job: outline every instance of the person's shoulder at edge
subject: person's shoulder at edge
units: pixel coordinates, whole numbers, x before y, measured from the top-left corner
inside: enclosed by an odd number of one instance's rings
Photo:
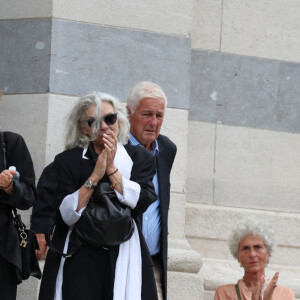
[[[157,139],[159,148],[159,151],[162,151],[162,149],[168,152],[168,157],[173,159],[173,161],[175,157],[177,152],[177,147],[175,143],[170,140],[167,136],[163,135],[160,134]],[[162,147],[163,145],[163,148]]]
[[[82,154],[84,150],[84,148],[80,147],[75,147],[71,149],[67,149],[63,151],[55,156],[55,160],[63,158],[69,158],[67,157],[72,158],[73,156],[74,155],[78,155],[79,153]]]
[[[4,131],[5,139],[9,140],[10,144],[13,144],[18,142],[19,141],[25,142],[23,138],[20,134],[13,132],[8,131]]]
[[[158,142],[163,143],[164,143],[175,149],[177,148],[175,143],[171,141],[172,140],[168,137],[164,135],[160,134],[159,135],[157,139]]]
[[[281,297],[286,297],[283,299],[288,300],[293,300],[295,299],[295,295],[294,291],[287,287],[279,286],[277,286],[274,291],[275,295],[278,293],[279,293]]]
[[[217,289],[215,293],[215,298],[213,299],[217,300],[221,299],[223,300],[230,299],[232,298],[223,298],[226,297],[231,297],[236,295],[235,285],[233,284],[226,284],[228,285],[223,285],[217,288]]]

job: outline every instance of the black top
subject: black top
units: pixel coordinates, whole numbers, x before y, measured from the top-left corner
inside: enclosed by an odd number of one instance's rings
[[[11,208],[17,208],[23,210],[29,209],[33,205],[36,200],[35,175],[31,157],[25,142],[21,136],[15,133],[9,132],[4,132],[4,139],[6,146],[6,153],[7,169],[11,166],[15,166],[20,175],[19,181],[14,180],[14,186],[12,194],[8,195],[3,189],[0,189],[0,254],[8,261],[20,268],[21,268],[21,256],[17,233],[12,222],[12,217]],[[0,172],[4,171],[3,157],[3,153],[1,148],[0,155]]]

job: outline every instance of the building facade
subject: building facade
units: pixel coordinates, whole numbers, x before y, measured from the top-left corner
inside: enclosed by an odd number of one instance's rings
[[[43,168],[64,148],[64,118],[77,97],[98,90],[115,95],[124,102],[131,87],[145,79],[160,84],[168,96],[168,107],[162,131],[177,144],[178,152],[172,172],[171,201],[169,224],[169,299],[211,300],[217,285],[234,282],[242,276],[242,270],[229,253],[226,240],[233,224],[245,216],[254,215],[270,222],[275,229],[278,246],[269,263],[268,272],[280,271],[279,284],[291,287],[300,299],[300,181],[300,88],[300,3],[296,0],[279,1],[241,0],[172,0],[155,1],[135,0],[130,2],[122,1],[37,0],[11,1],[0,0],[0,88],[3,94],[0,101],[0,130],[11,130],[23,135],[31,152],[38,178]],[[37,298],[38,280],[31,279],[19,286],[18,298],[24,300]]]

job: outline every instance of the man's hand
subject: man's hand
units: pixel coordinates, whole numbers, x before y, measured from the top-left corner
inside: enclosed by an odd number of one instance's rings
[[[38,260],[45,259],[49,248],[47,245],[45,238],[45,234],[36,234],[36,236],[40,250],[36,250],[36,253]]]

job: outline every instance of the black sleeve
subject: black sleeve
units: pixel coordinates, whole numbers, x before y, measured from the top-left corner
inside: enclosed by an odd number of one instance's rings
[[[82,186],[81,177],[81,157],[83,149],[81,148],[73,148],[73,149],[65,151],[55,157],[54,164],[57,180],[57,193],[56,197],[55,206],[58,209],[63,199],[68,195],[73,193],[77,190]]]
[[[155,157],[148,151],[144,147],[127,145],[125,147],[128,153],[131,157],[133,162],[133,166],[131,172],[131,176],[130,180],[137,182],[141,188],[140,196],[137,204],[133,211],[134,215],[138,215],[144,213],[147,209],[157,198],[157,196],[152,181],[156,171]]]
[[[31,220],[31,228],[37,233],[47,233],[48,229],[53,223],[56,215],[55,202],[55,198],[57,187],[57,181],[53,162],[44,169],[39,180],[37,187],[38,198],[36,203],[33,207],[32,215]]]
[[[13,191],[11,195],[6,197],[0,197],[0,203],[16,208],[20,209],[25,210],[29,208],[35,203],[37,196],[35,185],[35,174],[31,157],[29,151],[23,138],[19,135],[15,133],[9,132],[5,132],[4,138],[6,145],[7,169],[11,166],[15,166],[17,171],[21,174],[19,180],[14,180],[14,186]]]

